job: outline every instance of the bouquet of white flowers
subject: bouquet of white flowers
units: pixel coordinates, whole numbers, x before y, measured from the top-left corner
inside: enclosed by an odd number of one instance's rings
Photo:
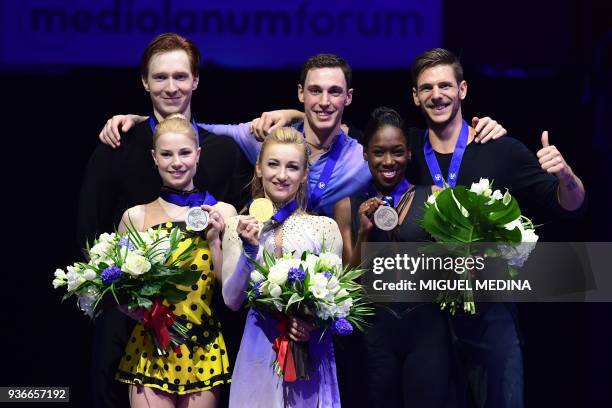
[[[434,193],[428,198],[420,225],[438,242],[459,243],[464,255],[471,255],[473,243],[498,243],[494,250],[488,249],[485,255],[504,258],[507,262],[510,277],[515,277],[537,242],[538,237],[535,233],[535,226],[528,218],[522,215],[517,200],[506,191],[503,195],[500,190],[493,191],[488,179],[481,178],[478,183],[473,183],[469,190],[465,186],[447,187]],[[457,308],[462,305],[465,312],[473,314],[476,310],[471,289],[462,291],[447,291],[440,294],[438,300],[442,308],[448,307],[453,315]],[[471,280],[471,273],[457,274],[453,272],[451,276],[455,279]],[[462,286],[471,288],[471,284]]]
[[[263,251],[263,264],[250,260],[255,268],[251,273],[247,297],[248,305],[278,315],[282,315],[280,328],[288,315],[299,316],[326,330],[331,329],[332,333],[339,335],[349,335],[354,327],[362,331],[366,324],[365,317],[372,314],[372,309],[364,299],[364,288],[354,281],[363,274],[364,270],[359,269],[343,268],[341,259],[333,253],[323,252],[318,255],[305,251],[299,260],[288,255],[280,259],[275,259],[269,252]],[[288,339],[284,330],[278,330],[282,332],[275,342],[277,357],[274,367],[278,375],[284,377],[285,381],[294,381],[301,378],[308,378],[308,362],[307,349],[303,343],[295,343]]]
[[[125,234],[107,233],[101,234],[91,247],[86,248],[88,262],[77,262],[63,270],[57,269],[52,283],[55,288],[66,287],[67,291],[62,301],[76,295],[78,307],[92,318],[100,312],[97,307],[102,299],[111,297],[129,315],[143,322],[144,326],[150,332],[158,353],[164,356],[169,345],[175,347],[185,341],[186,328],[162,302],[176,303],[185,299],[190,289],[182,289],[176,285],[189,287],[197,282],[201,272],[182,269],[176,265],[188,258],[195,246],[193,243],[174,256],[184,235],[179,228],[174,228],[168,233],[161,229],[140,232],[130,227]]]

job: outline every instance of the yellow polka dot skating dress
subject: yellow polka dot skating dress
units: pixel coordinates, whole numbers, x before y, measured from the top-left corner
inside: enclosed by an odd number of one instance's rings
[[[230,383],[230,369],[225,345],[220,326],[211,308],[212,295],[216,282],[210,251],[206,240],[193,232],[186,231],[186,236],[175,253],[179,254],[193,241],[196,245],[191,257],[178,266],[200,271],[202,276],[192,287],[178,286],[182,290],[191,290],[186,299],[172,306],[165,301],[164,305],[169,306],[178,319],[183,321],[189,330],[189,343],[180,345],[180,353],[171,350],[167,356],[158,356],[155,352],[153,341],[141,322],[136,325],[126,347],[125,353],[121,360],[116,377],[119,381],[131,384],[139,384],[176,394],[185,394],[207,390],[219,385]],[[179,226],[185,233],[185,224],[180,222],[167,222],[160,226],[169,232],[173,227]]]

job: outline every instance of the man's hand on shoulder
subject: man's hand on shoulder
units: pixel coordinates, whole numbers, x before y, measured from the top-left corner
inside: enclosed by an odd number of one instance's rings
[[[258,141],[263,141],[265,137],[279,127],[287,126],[297,121],[304,119],[304,115],[301,111],[290,109],[278,110],[265,112],[259,117],[251,121],[250,130]]]
[[[476,130],[476,135],[474,141],[478,143],[485,143],[490,140],[494,140],[506,135],[507,133],[506,129],[500,124],[496,121],[489,117],[480,118],[476,117],[472,117],[472,127]]]
[[[99,138],[101,142],[115,148],[119,146],[120,144],[121,133],[125,133],[136,124],[148,119],[148,116],[142,116],[129,114],[127,115],[116,115],[109,119],[100,133]]]

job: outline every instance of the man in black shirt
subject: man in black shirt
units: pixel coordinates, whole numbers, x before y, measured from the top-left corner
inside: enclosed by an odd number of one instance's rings
[[[475,132],[462,119],[461,104],[467,94],[467,84],[463,79],[462,68],[457,58],[446,49],[433,49],[417,57],[412,65],[413,99],[425,116],[428,127],[427,134],[411,134],[411,143],[413,159],[410,172],[413,183],[426,185],[448,183],[469,186],[483,177],[494,181],[496,189],[508,188],[524,208],[540,210],[548,215],[567,216],[580,210],[584,202],[584,188],[580,179],[576,176],[555,147],[549,146],[547,131],[542,134],[542,149],[537,153],[538,161],[520,141],[507,137],[485,144],[473,143]],[[452,318],[452,325],[471,374],[480,372],[480,379],[486,390],[473,396],[477,406],[501,408],[510,407],[523,407],[523,360],[513,304],[492,303],[478,306],[477,315],[458,315]]]
[[[159,195],[161,181],[151,156],[153,131],[158,122],[171,114],[178,113],[192,119],[191,104],[192,92],[198,88],[200,52],[192,42],[176,34],[168,33],[156,37],[145,49],[141,64],[142,84],[151,97],[153,113],[148,121],[142,122],[125,134],[121,146],[115,149],[102,144],[98,146],[90,159],[84,178],[80,196],[78,220],[78,244],[83,247],[101,233],[113,231],[127,208],[152,201]],[[249,196],[246,187],[254,171],[236,143],[228,137],[215,135],[195,126],[199,136],[201,151],[200,162],[194,180],[196,188],[208,191],[216,198],[240,208]],[[92,360],[92,396],[95,407],[119,407],[128,404],[126,387],[113,379],[131,330],[135,322],[114,308],[110,308],[96,318]]]

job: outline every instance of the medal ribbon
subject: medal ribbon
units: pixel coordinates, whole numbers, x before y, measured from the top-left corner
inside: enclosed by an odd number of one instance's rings
[[[154,114],[150,114],[148,122],[150,127],[153,134],[155,133],[156,125],[155,119],[154,118]],[[195,130],[195,133],[198,145],[200,144],[200,141],[198,128],[197,123],[196,123],[194,118],[192,116],[191,123]]]
[[[469,128],[466,122],[463,119],[461,130],[454,149],[449,168],[449,172],[446,179],[443,178],[437,159],[429,138],[429,130],[426,130],[425,134],[424,153],[426,162],[432,178],[435,184],[440,188],[444,188],[444,181],[452,188],[456,185],[463,156],[467,145],[469,133]]]
[[[309,210],[313,210],[318,207],[322,196],[327,188],[334,169],[344,146],[346,142],[346,136],[343,130],[341,129],[339,134],[337,135],[332,147],[328,154],[327,160],[320,176],[310,194],[307,209]],[[302,123],[295,128],[303,133],[304,131],[304,125]]]
[[[290,346],[290,340],[287,335],[288,329],[288,318],[284,315],[277,326],[277,330],[281,333],[275,339],[272,346],[273,349],[276,353],[276,362],[280,371],[279,370],[279,375],[281,375],[286,382],[294,382],[297,380],[297,376],[292,348]]]
[[[386,197],[383,197],[383,201],[386,201],[391,207],[395,207],[395,205],[399,203],[400,199],[403,195],[410,187],[410,183],[404,178],[394,189],[391,194],[391,200],[385,200]],[[372,182],[368,187],[367,193],[368,197],[377,197],[381,195],[375,187]]]
[[[265,222],[263,227],[260,233],[260,241],[264,235],[275,228],[275,226],[283,222],[296,210],[298,206],[297,201],[294,199],[278,210],[271,218],[271,219]]]
[[[194,190],[190,192],[182,192],[164,187],[160,193],[161,198],[170,203],[180,206],[197,207],[203,205],[207,205],[214,206],[218,201],[207,191],[201,192]]]
[[[278,210],[272,217],[272,219],[278,223],[282,223],[285,220],[297,209],[298,205],[296,200],[294,199]]]

